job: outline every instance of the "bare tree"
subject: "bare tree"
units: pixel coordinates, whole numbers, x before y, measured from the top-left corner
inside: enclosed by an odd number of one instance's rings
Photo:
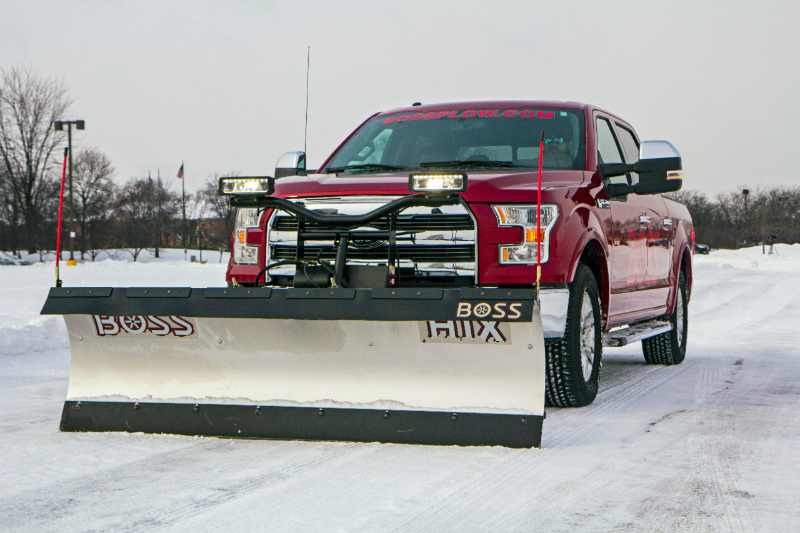
[[[154,239],[155,257],[158,258],[165,234],[171,226],[171,221],[180,211],[180,200],[177,194],[173,192],[169,186],[164,184],[159,176],[156,181],[149,180],[149,199],[151,204],[150,219]]]
[[[14,191],[4,166],[0,165],[0,249],[7,249],[18,253],[18,248],[17,229],[19,225],[17,202],[14,196]]]
[[[740,186],[735,192],[720,193],[711,199],[699,191],[681,191],[668,196],[686,205],[691,214],[698,241],[716,248],[734,248],[773,241],[787,243],[800,242],[800,187],[750,188],[746,203]]]
[[[101,244],[115,197],[116,187],[111,178],[114,173],[114,169],[109,158],[96,148],[88,148],[78,152],[74,160],[73,177],[73,186],[77,202],[76,210],[80,227],[80,243],[81,259],[88,249],[93,251],[90,255],[93,262],[98,254],[97,249]]]
[[[141,252],[152,244],[152,232],[150,226],[150,199],[149,184],[147,179],[133,178],[126,183],[117,199],[116,211],[119,218],[118,223],[119,231],[117,235],[120,240],[115,243],[115,247],[120,247],[130,254],[135,262]]]
[[[54,131],[52,125],[54,121],[61,118],[71,103],[67,96],[65,87],[57,80],[40,78],[29,69],[12,68],[8,71],[0,70],[0,163],[3,167],[8,190],[3,192],[11,196],[10,207],[3,208],[10,211],[12,248],[18,248],[20,236],[18,230],[20,221],[24,223],[26,237],[25,241],[30,251],[34,252],[39,236],[42,211],[52,194],[52,183],[56,179],[49,175],[57,146],[62,142],[62,135]]]
[[[179,200],[176,194],[169,190],[160,179],[154,180],[147,178],[132,178],[126,185],[118,197],[117,207],[123,247],[136,261],[142,250],[151,248],[157,251],[161,246],[163,234],[171,219],[179,213]]]
[[[222,174],[216,173],[207,179],[202,189],[198,190],[198,199],[203,203],[210,214],[222,221],[222,235],[208,236],[209,243],[221,247],[227,247],[234,229],[236,212],[235,208],[231,206],[229,197],[219,195],[218,179]],[[225,176],[237,176],[239,173],[226,173]]]

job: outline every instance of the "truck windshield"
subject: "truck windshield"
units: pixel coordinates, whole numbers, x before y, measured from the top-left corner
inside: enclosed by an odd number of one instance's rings
[[[387,172],[401,170],[427,168],[539,168],[539,142],[542,130],[545,136],[543,168],[584,170],[584,155],[583,114],[581,110],[573,109],[526,108],[509,109],[464,109],[448,111],[391,114],[376,116],[360,128],[337,152],[322,172]]]

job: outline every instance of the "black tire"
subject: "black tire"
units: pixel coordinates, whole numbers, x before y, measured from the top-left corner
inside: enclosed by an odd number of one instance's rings
[[[685,359],[688,329],[687,296],[686,282],[683,273],[680,273],[678,284],[678,291],[675,308],[669,318],[673,327],[671,331],[646,339],[642,341],[643,352],[645,361],[649,364],[674,365],[682,363]]]
[[[600,371],[602,363],[602,325],[599,292],[597,283],[591,270],[585,264],[578,264],[574,280],[569,289],[570,293],[565,334],[564,338],[546,346],[547,377],[545,395],[546,405],[553,407],[580,407],[588,405],[593,402],[598,392]],[[593,353],[588,355],[584,365],[583,345],[590,349],[592,345],[591,337],[593,337]],[[589,300],[584,308],[584,296]],[[591,325],[595,328],[593,332],[587,328]],[[591,317],[587,316],[590,307]],[[588,318],[582,321],[582,315]]]

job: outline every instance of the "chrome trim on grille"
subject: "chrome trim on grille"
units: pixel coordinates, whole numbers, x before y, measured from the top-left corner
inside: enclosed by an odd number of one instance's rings
[[[398,224],[398,255],[400,267],[415,267],[420,271],[473,277],[477,284],[477,223],[475,217],[463,202],[458,205],[435,208],[423,207],[412,207],[400,212]],[[296,223],[286,220],[294,217],[283,211],[277,211],[272,213],[267,225],[266,250],[268,263],[294,256],[296,249]],[[337,214],[363,214],[396,199],[396,197],[351,196],[345,197],[297,198],[292,200],[312,210],[317,209],[335,210]],[[348,263],[363,265],[385,265],[387,260],[386,243],[374,241],[350,246],[348,254]],[[330,254],[326,251],[324,257],[331,259],[333,252],[330,241],[316,241],[306,240],[307,258],[313,258],[312,251],[322,246],[331,247]],[[452,224],[461,228],[456,230],[440,229],[413,231],[428,225],[433,225],[442,228],[450,225],[444,220],[438,224],[431,224],[434,216],[447,217]],[[273,275],[293,275],[295,266],[288,265],[270,270]],[[386,224],[379,221],[369,226],[357,228],[358,231],[385,231]],[[466,229],[464,215],[469,217],[471,229]],[[433,256],[433,260],[424,261],[425,255]],[[409,229],[402,235],[404,224]],[[417,220],[410,219],[415,215],[420,215]]]

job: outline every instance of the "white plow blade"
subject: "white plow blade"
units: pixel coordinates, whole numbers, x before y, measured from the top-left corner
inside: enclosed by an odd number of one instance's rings
[[[542,416],[544,412],[545,356],[539,309],[535,306],[532,322],[471,322],[472,332],[497,327],[503,334],[482,339],[441,342],[449,327],[464,330],[463,323],[444,323],[435,342],[423,342],[426,322],[394,321],[147,317],[143,326],[132,317],[94,318],[88,315],[65,315],[73,355],[68,396],[69,401],[154,402],[345,408],[511,414]]]

